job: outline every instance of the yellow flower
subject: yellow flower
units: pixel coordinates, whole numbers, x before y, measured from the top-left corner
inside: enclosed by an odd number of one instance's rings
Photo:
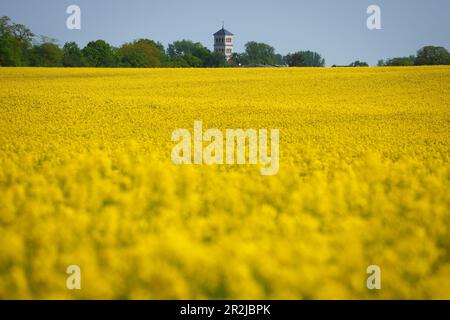
[[[449,191],[450,112],[450,67],[406,67],[402,68],[274,69],[93,69],[0,68],[0,298],[115,298],[190,299],[221,298],[308,299],[449,298],[450,288],[450,197]],[[276,176],[261,176],[257,165],[175,165],[170,161],[172,131],[177,128],[191,128],[195,120],[201,120],[207,128],[263,128],[280,130],[280,169]],[[366,288],[366,267],[373,264],[380,266],[382,273],[382,289],[375,292]],[[79,265],[81,272],[81,290],[67,290],[68,265]]]

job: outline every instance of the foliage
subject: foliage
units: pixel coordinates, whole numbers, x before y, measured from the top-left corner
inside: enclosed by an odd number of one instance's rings
[[[415,56],[412,55],[408,57],[398,57],[389,59],[384,62],[384,65],[387,66],[414,66]]]
[[[414,63],[416,65],[450,65],[450,55],[446,48],[442,47],[429,46],[425,46],[418,51]]]
[[[253,41],[247,42],[243,53],[233,53],[231,61],[226,61],[224,54],[212,52],[200,43],[187,40],[176,41],[169,45],[166,52],[162,44],[148,39],[141,39],[128,43],[123,44],[118,50],[103,40],[90,41],[81,51],[76,42],[69,42],[64,45],[61,58],[61,51],[53,41],[44,38],[39,44],[33,46],[32,41],[34,34],[24,25],[12,23],[10,17],[4,16],[0,18],[0,66],[52,66],[79,67],[85,66],[96,67],[215,67],[238,66],[260,66],[283,65],[305,67],[325,67],[325,61],[319,53],[310,51],[300,51],[289,54],[285,57],[276,53],[274,47],[267,44]],[[450,65],[450,55],[445,47],[425,46],[417,52],[417,56],[401,57],[378,61],[378,66],[446,65]],[[355,61],[349,66],[367,66],[367,62]]]
[[[378,63],[378,66],[402,66],[425,65],[450,65],[450,54],[445,47],[425,46],[418,51],[416,56],[412,55],[408,57],[398,57],[389,59],[385,61],[381,59]]]
[[[369,66],[367,62],[356,60],[356,61],[351,63],[349,66],[352,67],[367,67]]]
[[[321,56],[319,53],[310,51],[301,51],[290,54],[289,53],[286,57],[286,62],[289,66],[294,67],[294,66],[299,67],[324,67],[325,63],[325,60]]]
[[[224,54],[220,52],[212,52],[206,56],[203,63],[204,67],[226,67],[230,65],[227,62]]]
[[[30,62],[31,66],[48,67],[55,67],[62,66],[63,55],[63,51],[55,44],[50,42],[46,42],[38,45],[34,45],[31,51]]]
[[[75,42],[68,42],[64,44],[63,51],[63,60],[62,62],[64,67],[81,67],[85,66],[85,60],[81,50]]]
[[[263,43],[259,43],[254,41],[250,41],[245,44],[245,52],[241,54],[235,55],[234,59],[238,64],[245,65],[274,65],[278,63],[279,57],[277,57],[275,53],[275,49],[271,46],[267,44]]]
[[[161,50],[156,43],[148,39],[140,39],[131,43],[127,43],[121,46],[118,52],[119,57],[120,61],[120,65],[124,67],[159,67],[161,64]]]
[[[12,23],[10,18],[6,16],[2,16],[0,19],[0,66],[17,66],[26,65],[28,62],[28,51],[31,47],[31,41],[34,35],[30,30],[23,25]]]
[[[82,50],[83,55],[86,60],[86,65],[94,67],[113,67],[117,65],[117,58],[115,50],[108,43],[103,40],[95,40],[97,41],[92,41],[87,44]]]
[[[221,67],[226,66],[226,62],[224,54],[212,52],[208,49],[198,42],[195,43],[189,40],[180,40],[168,45],[167,54],[171,59],[172,63],[171,66],[176,67]]]

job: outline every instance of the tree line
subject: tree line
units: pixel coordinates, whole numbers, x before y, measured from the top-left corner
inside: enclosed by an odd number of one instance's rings
[[[0,66],[82,67],[217,67],[249,66],[268,65],[313,66],[323,67],[326,61],[318,53],[309,51],[302,51],[284,56],[276,53],[274,48],[268,44],[251,41],[245,44],[245,53],[234,53],[230,61],[226,60],[223,53],[211,51],[200,43],[187,40],[174,41],[166,48],[159,42],[148,39],[139,39],[124,44],[119,47],[115,47],[103,40],[90,41],[85,47],[80,48],[76,42],[66,42],[61,49],[55,40],[43,37],[38,42],[32,31],[23,25],[12,22],[9,17],[4,16],[0,18]]]
[[[397,57],[389,59],[383,60],[379,60],[377,66],[409,66],[432,65],[450,65],[450,54],[446,48],[438,46],[425,46],[417,51],[417,55],[411,55],[407,57]]]
[[[52,67],[131,67],[135,68],[166,67],[226,67],[249,66],[278,66],[325,67],[325,60],[319,53],[311,51],[300,51],[284,55],[278,54],[273,47],[267,44],[253,41],[247,42],[243,53],[234,53],[231,59],[227,61],[223,53],[211,51],[200,43],[187,40],[174,41],[166,48],[159,42],[148,39],[138,39],[124,44],[119,47],[115,47],[103,40],[90,41],[85,47],[81,48],[74,42],[66,42],[61,49],[55,40],[43,37],[38,42],[32,31],[22,24],[15,24],[8,16],[2,16],[0,20],[0,66],[29,66]],[[450,64],[450,55],[446,49],[442,47],[427,46],[419,50],[415,56],[393,58],[379,61],[377,66],[394,66]],[[358,60],[348,65],[352,67],[369,66],[366,62]]]
[[[446,48],[439,46],[425,46],[417,51],[416,55],[412,55],[405,57],[396,57],[388,59],[378,61],[377,66],[381,67],[386,66],[411,66],[434,65],[450,65],[450,54]],[[367,67],[368,65],[366,62],[357,60],[358,61],[353,62],[347,66],[343,67]],[[337,67],[335,64],[333,67]]]
[[[377,66],[381,67],[386,66],[411,66],[434,65],[450,65],[450,54],[446,48],[439,46],[425,46],[417,51],[416,55],[412,55],[405,57],[396,57],[378,61]],[[368,66],[367,62],[356,61],[347,66],[354,67],[361,67]]]

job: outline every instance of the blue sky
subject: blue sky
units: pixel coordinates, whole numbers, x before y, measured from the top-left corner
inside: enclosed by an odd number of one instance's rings
[[[243,51],[245,43],[250,40],[265,42],[275,47],[277,52],[283,54],[300,50],[316,50],[325,57],[327,65],[336,64],[340,65],[347,64],[355,60],[363,60],[373,65],[380,59],[413,54],[423,45],[439,45],[450,49],[450,0],[430,0],[426,1],[410,0],[276,0],[189,0],[67,0],[0,0],[0,15],[9,15],[15,22],[24,24],[31,28],[34,33],[58,39],[61,44],[67,41],[77,41],[82,47],[90,40],[103,39],[116,46],[128,41],[139,38],[149,38],[161,42],[165,45],[176,40],[187,39],[201,42],[212,50],[212,34],[220,28],[223,20],[226,28],[235,34],[235,51]],[[81,30],[67,30],[65,23],[67,18],[66,9],[71,4],[79,5],[81,9]],[[375,4],[381,7],[381,30],[368,30],[366,26],[367,6]]]

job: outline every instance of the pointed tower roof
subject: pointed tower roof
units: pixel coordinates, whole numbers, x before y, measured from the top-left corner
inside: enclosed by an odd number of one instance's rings
[[[222,27],[220,30],[213,34],[215,36],[223,36],[228,35],[233,36],[233,34],[227,30]]]

